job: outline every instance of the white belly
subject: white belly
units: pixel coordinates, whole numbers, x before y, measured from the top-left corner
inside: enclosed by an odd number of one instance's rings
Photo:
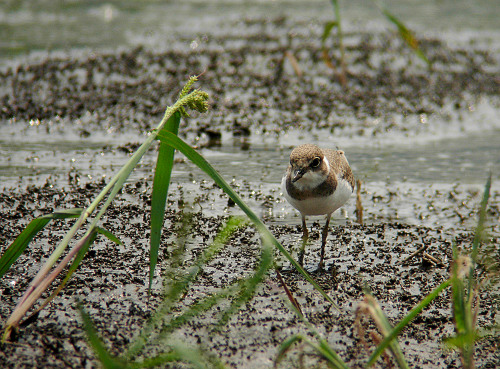
[[[352,189],[350,185],[346,180],[342,179],[338,181],[337,187],[334,193],[326,197],[315,197],[303,200],[297,200],[290,197],[286,190],[286,181],[284,177],[282,184],[282,190],[285,197],[290,204],[304,215],[320,215],[333,213],[335,211],[346,203],[352,194]]]

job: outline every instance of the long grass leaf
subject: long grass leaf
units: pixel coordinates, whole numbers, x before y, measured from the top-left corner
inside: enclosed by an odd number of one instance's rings
[[[109,231],[105,229],[100,227],[96,227],[95,230],[78,251],[73,261],[68,269],[66,276],[58,287],[42,305],[37,311],[41,311],[64,287],[67,283],[75,271],[76,271],[83,259],[90,246],[95,240],[98,234],[103,235],[113,242],[119,245],[122,245],[122,242],[113,234]]]
[[[161,122],[129,160],[111,180],[88,207],[83,211],[78,219],[43,265],[24,293],[5,325],[5,330],[2,339],[4,341],[9,339],[12,330],[17,328],[21,319],[46,289],[41,288],[42,285],[48,287],[46,283],[49,279],[45,278],[53,266],[61,256],[70,242],[88,218],[107,196],[108,197],[85,234],[82,239],[84,241],[96,227],[99,221],[116,195],[118,194],[131,172],[156,138],[156,133],[162,130],[167,121],[173,114],[187,106],[200,112],[205,112],[208,108],[208,94],[202,91],[195,90],[188,94],[188,91],[198,78],[192,76],[183,91],[183,96],[177,100],[174,104],[166,109],[164,116]]]
[[[314,280],[290,254],[276,239],[258,217],[229,185],[222,177],[204,158],[177,136],[168,132],[162,132],[158,134],[158,139],[165,143],[170,145],[181,152],[190,160],[211,177],[245,213],[254,224],[261,235],[269,237],[270,242],[277,248],[304,277],[325,299],[338,309],[337,305],[333,301]]]
[[[458,265],[460,258],[458,255],[456,244],[453,245],[454,253],[453,251],[454,256],[451,273],[452,285],[452,307],[453,317],[455,322],[455,326],[457,334],[462,334],[467,331],[466,312],[466,299],[464,285],[463,280],[460,278],[458,268],[459,270],[459,265]]]
[[[28,245],[38,232],[42,230],[50,221],[50,219],[44,218],[36,218],[31,221],[28,225],[22,232],[7,249],[0,259],[0,277],[4,275],[10,267],[19,257],[24,251]]]
[[[336,353],[332,350],[324,339],[320,339],[319,344],[317,344],[309,340],[307,337],[300,334],[296,334],[286,339],[280,346],[277,357],[275,361],[274,367],[276,367],[283,358],[285,354],[289,351],[292,345],[299,342],[303,342],[314,350],[328,362],[328,366],[339,369],[348,369],[347,365],[340,358]]]
[[[118,245],[123,245],[123,244],[119,238],[111,232],[106,229],[100,227],[96,227],[96,232],[104,236],[110,240],[111,241]]]
[[[35,236],[39,232],[53,219],[58,219],[75,218],[80,216],[82,209],[76,208],[74,209],[62,210],[33,219],[28,225],[7,249],[0,259],[0,278],[5,274],[10,267],[19,257],[24,251]]]
[[[219,326],[226,324],[229,319],[241,306],[252,298],[258,285],[262,282],[273,263],[272,245],[270,241],[265,239],[267,237],[263,237],[263,243],[261,257],[259,265],[254,275],[246,279],[240,284],[241,286],[240,290],[236,298],[231,303],[228,309],[224,313],[218,323]]]
[[[202,267],[208,263],[228,242],[234,232],[248,222],[241,217],[231,217],[217,234],[212,242],[204,251],[201,257],[197,259],[194,266],[193,266],[185,277],[178,281],[171,281],[171,286],[163,302],[163,305],[167,305],[173,303],[189,286],[197,276]]]
[[[20,325],[24,325],[34,317],[50,303],[64,287],[78,267],[91,244],[93,243],[97,236],[97,229],[95,232],[91,233],[90,237],[88,237],[83,245],[79,250],[76,255],[74,260],[70,266],[67,273],[65,277],[61,283],[41,305],[26,319]]]
[[[83,322],[83,326],[87,336],[88,341],[93,350],[97,356],[99,360],[105,369],[124,369],[128,367],[125,363],[114,357],[110,354],[99,337],[91,320],[89,315],[85,311],[79,303],[78,308]]]
[[[321,39],[323,47],[325,46],[325,43],[327,39],[330,34],[332,29],[337,26],[337,21],[330,21],[325,24],[322,36],[322,39]]]
[[[381,354],[387,347],[412,320],[428,305],[445,289],[450,285],[451,281],[452,280],[448,279],[433,290],[399,322],[392,330],[377,347],[370,357],[366,367],[369,367],[375,363],[375,362]]]
[[[153,183],[151,206],[151,225],[150,248],[150,267],[148,292],[150,292],[158,257],[158,253],[161,237],[161,231],[163,227],[165,208],[169,187],[174,158],[174,149],[170,146],[160,142],[160,144]],[[167,121],[162,131],[167,131],[177,135],[180,123],[181,113],[176,111]]]
[[[393,328],[391,324],[384,313],[376,299],[375,299],[368,291],[363,303],[366,304],[369,310],[370,314],[374,320],[379,330],[385,338],[390,332]],[[399,345],[397,338],[395,337],[389,344],[389,348],[393,355],[399,367],[400,368],[405,369],[409,368]]]
[[[337,22],[335,21],[330,21],[325,24],[324,28],[321,42],[322,46],[322,55],[324,63],[331,69],[335,69],[335,67],[333,64],[326,48],[326,41],[331,32],[332,29],[337,26]]]
[[[387,19],[397,27],[400,36],[405,42],[415,53],[415,54],[427,64],[431,64],[429,60],[421,49],[420,49],[418,41],[410,30],[406,27],[404,23],[402,22],[395,16],[386,9],[381,7],[382,14],[383,13]]]
[[[480,207],[479,216],[478,222],[476,228],[472,246],[471,258],[473,263],[473,267],[469,273],[469,296],[471,295],[471,291],[473,282],[474,273],[474,269],[477,262],[477,257],[479,250],[479,246],[484,236],[484,232],[486,217],[486,211],[490,195],[491,183],[491,174],[490,174],[485,185],[483,196]]]
[[[225,225],[218,233],[211,244],[205,249],[202,255],[196,262],[185,277],[177,281],[171,281],[172,284],[167,294],[153,316],[145,326],[137,338],[132,342],[127,351],[126,355],[127,359],[136,356],[148,341],[153,333],[155,325],[170,311],[172,304],[197,276],[203,265],[209,262],[227,243],[234,232],[247,222],[242,217],[230,217]],[[177,316],[168,323],[163,325],[162,333],[158,339],[164,339],[168,333],[187,322],[188,320],[202,312],[208,310],[220,300],[236,294],[237,290],[233,287],[228,290],[224,290],[191,306],[186,312]]]
[[[330,347],[325,339],[320,339],[319,344],[318,346],[314,346],[319,353],[327,360],[328,360],[331,365],[335,368],[340,369],[348,369],[347,365],[344,362],[332,348]]]
[[[192,368],[202,369],[206,369],[210,367],[222,369],[226,367],[217,359],[209,357],[201,350],[183,343],[176,342],[171,344],[170,345],[174,352],[178,354],[181,361],[189,363]],[[210,363],[210,366],[206,365]]]
[[[285,339],[281,344],[278,350],[278,353],[275,360],[274,367],[276,367],[295,343],[301,342],[304,338],[305,337],[300,334],[295,334]]]

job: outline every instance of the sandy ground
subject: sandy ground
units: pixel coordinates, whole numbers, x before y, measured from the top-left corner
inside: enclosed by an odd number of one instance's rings
[[[429,71],[393,35],[362,32],[348,35],[347,51],[350,56],[348,87],[344,90],[321,60],[319,37],[303,24],[294,25],[299,31],[289,43],[282,33],[269,31],[290,25],[282,19],[271,22],[250,21],[242,25],[253,31],[242,37],[207,36],[196,50],[174,46],[170,49],[153,51],[143,48],[115,53],[51,57],[41,61],[30,61],[0,72],[1,98],[0,120],[4,126],[35,123],[47,129],[81,134],[82,140],[103,132],[143,132],[159,119],[189,74],[203,72],[201,87],[211,95],[211,112],[183,123],[182,134],[190,141],[204,146],[226,134],[238,137],[272,134],[277,136],[292,127],[317,132],[324,130],[346,136],[415,135],[426,129],[420,123],[393,118],[467,111],[471,104],[485,98],[498,102],[498,62],[488,51],[472,42],[465,47],[449,47],[438,39],[422,40],[422,46],[434,65]],[[311,324],[351,367],[361,367],[373,348],[370,338],[366,347],[355,328],[356,309],[363,296],[364,285],[370,289],[393,324],[397,323],[415,304],[449,276],[452,242],[465,250],[470,247],[482,189],[458,185],[437,187],[402,185],[363,189],[362,196],[366,225],[355,224],[350,206],[350,220],[337,220],[330,231],[324,272],[316,272],[321,222],[312,222],[312,241],[307,250],[305,266],[341,309],[337,312],[276,252],[276,259],[285,280]],[[220,191],[205,181],[197,181],[181,189],[173,184],[153,295],[147,300],[149,222],[151,177],[130,182],[101,223],[125,243],[121,247],[99,237],[72,280],[48,308],[32,323],[22,328],[14,341],[1,345],[0,366],[7,368],[82,368],[98,366],[88,346],[75,305],[77,298],[91,315],[99,333],[114,355],[122,353],[161,301],[163,275],[178,241],[176,234],[184,212],[192,213],[192,229],[186,241],[187,253],[180,270],[187,270],[234,209]],[[176,332],[171,339],[198,346],[235,368],[271,368],[282,340],[298,332],[311,337],[310,329],[293,314],[275,272],[270,272],[253,298],[219,330],[213,326],[225,302],[197,317]],[[17,187],[3,188],[0,198],[0,243],[4,249],[32,218],[60,208],[87,206],[103,186],[101,180],[74,180],[74,174],[28,185],[21,178]],[[437,298],[398,338],[411,368],[460,368],[459,354],[443,346],[442,339],[454,333],[449,290]],[[252,273],[258,262],[261,242],[252,227],[239,229],[228,245],[205,268],[177,306],[179,312],[210,293]],[[0,317],[4,323],[34,274],[69,227],[62,221],[50,224],[0,281]],[[498,337],[486,329],[498,322],[498,284],[481,292],[478,323],[485,338],[477,344],[477,367],[492,368],[498,364]],[[297,345],[278,366],[284,368],[327,367],[306,345]],[[271,215],[265,220],[276,237],[296,254],[301,230],[296,224],[285,224]],[[488,214],[492,256],[498,257],[500,194],[494,186]],[[282,207],[283,200],[278,193],[254,192],[243,180],[237,187],[243,198],[260,203],[263,208]],[[299,78],[282,55],[287,50],[295,55],[304,75]],[[427,253],[440,263],[419,256],[403,264],[404,259],[425,244]],[[169,342],[151,342],[146,354],[156,353],[168,347]],[[366,316],[361,323],[367,338],[375,328]],[[108,148],[127,156],[134,144]],[[185,207],[184,195],[196,193],[196,204]],[[398,222],[397,211],[411,214],[406,222]],[[210,204],[219,204],[220,211],[211,211]],[[479,277],[484,278],[484,266],[480,264]],[[367,124],[383,117],[378,125]]]

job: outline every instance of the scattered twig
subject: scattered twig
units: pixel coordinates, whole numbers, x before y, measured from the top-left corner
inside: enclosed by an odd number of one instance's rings
[[[290,50],[291,50],[292,39],[292,35],[288,34],[288,41],[287,45],[283,50],[282,56],[279,61],[274,79],[278,80],[282,78],[284,70],[285,60],[289,61],[296,75],[300,78],[302,77],[303,73],[296,58]]]
[[[362,224],[363,224],[363,208],[361,200],[361,192],[362,182],[359,178],[356,182],[356,213],[357,223]]]
[[[406,258],[400,263],[404,265],[410,260],[416,256],[424,252],[428,247],[429,246],[424,244],[423,246]]]
[[[302,317],[303,315],[303,313],[298,302],[294,297],[291,292],[288,288],[280,273],[278,268],[275,269],[275,270],[279,280],[283,287],[287,296],[292,304],[297,310],[300,314]]]
[[[427,253],[425,253],[421,256],[425,259],[438,266],[443,267],[445,266],[443,262],[437,258],[434,257]]]
[[[288,50],[287,49],[284,53],[284,57],[286,57],[289,61],[296,74],[299,78],[302,77],[303,73],[295,56]]]

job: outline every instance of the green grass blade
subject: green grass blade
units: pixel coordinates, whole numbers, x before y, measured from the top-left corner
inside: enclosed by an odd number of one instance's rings
[[[98,233],[104,236],[110,240],[111,241],[118,245],[123,245],[123,244],[118,237],[109,231],[105,229],[100,227],[97,227],[95,228],[97,232]]]
[[[393,328],[380,306],[374,297],[368,292],[365,296],[364,302],[367,306],[373,319],[374,319],[379,330],[385,338],[390,333]],[[403,369],[408,369],[409,368],[399,345],[397,338],[395,337],[389,344],[389,348],[393,355],[399,367]]]
[[[177,352],[171,352],[165,353],[152,358],[148,358],[140,361],[129,363],[129,368],[137,369],[152,368],[157,367],[163,364],[170,362],[176,362],[181,360],[181,358]]]
[[[491,183],[491,174],[490,174],[485,185],[483,196],[480,207],[478,224],[476,228],[472,247],[471,258],[473,262],[473,266],[474,268],[477,261],[477,257],[479,250],[479,246],[484,236],[484,232],[486,217],[486,210],[490,195]],[[472,288],[472,282],[474,270],[472,267],[469,276],[469,287]]]
[[[230,217],[225,225],[217,234],[213,241],[204,251],[201,257],[196,262],[185,277],[177,282],[172,281],[172,284],[164,300],[164,304],[167,305],[172,303],[188,288],[190,284],[197,276],[202,267],[210,261],[228,242],[236,230],[240,228],[247,223],[246,220],[241,217]]]
[[[322,356],[330,362],[334,367],[334,368],[343,369],[349,369],[347,365],[345,363],[335,351],[330,347],[325,339],[320,339],[319,343],[318,350]]]
[[[330,21],[325,24],[321,41],[322,41],[322,47],[325,48],[325,43],[331,32],[333,28],[337,26],[337,21]]]
[[[241,306],[252,298],[258,286],[262,282],[273,263],[273,255],[271,242],[263,237],[263,245],[260,263],[254,275],[244,280],[241,284],[240,290],[236,298],[232,302],[229,308],[224,313],[218,323],[219,326],[226,324],[229,319]]]
[[[463,280],[460,278],[458,270],[460,266],[458,265],[460,256],[459,257],[458,252],[455,242],[453,248],[453,262],[451,270],[452,288],[452,310],[457,334],[462,334],[467,331],[466,312],[466,301],[464,285]]]
[[[124,369],[128,367],[125,363],[114,357],[110,354],[99,337],[91,320],[89,315],[84,311],[83,307],[79,303],[78,308],[83,322],[83,326],[87,336],[88,341],[94,352],[105,369]]]
[[[373,365],[378,358],[391,342],[392,340],[396,338],[403,329],[428,305],[445,289],[451,284],[451,280],[447,280],[442,283],[432,291],[416,306],[402,319],[384,339],[377,347],[370,357],[366,367]]]
[[[175,342],[177,343],[170,344],[173,350],[179,357],[181,362],[182,361],[190,364],[190,367],[198,369],[218,368],[222,369],[226,367],[218,360],[209,357],[203,352],[197,348],[195,348],[186,344]]]
[[[27,320],[29,320],[33,315],[37,314],[49,304],[57,295],[64,287],[69,280],[80,264],[88,249],[97,237],[97,232],[102,233],[104,231],[112,235],[109,231],[100,228],[93,231],[90,236],[86,238],[84,243],[76,255],[75,258],[69,268],[67,273],[65,277],[61,283],[41,305],[41,306],[37,308],[35,312],[33,312]]]
[[[62,210],[33,219],[28,225],[7,249],[0,259],[0,278],[5,274],[10,267],[19,257],[24,251],[35,236],[39,232],[53,219],[58,219],[75,218],[80,216],[82,209],[75,208],[75,209]]]
[[[18,258],[24,251],[28,245],[38,232],[42,230],[50,221],[50,219],[44,218],[36,218],[31,221],[28,225],[22,232],[7,249],[0,259],[0,277],[4,275],[10,267]]]
[[[203,254],[196,262],[185,277],[177,281],[172,281],[168,291],[162,302],[150,320],[142,330],[140,334],[130,345],[125,356],[130,359],[138,354],[149,340],[153,332],[155,326],[170,310],[173,303],[188,287],[191,282],[195,279],[202,267],[212,259],[227,243],[236,230],[243,226],[247,221],[240,217],[231,217],[224,226],[217,234],[212,243],[204,250]],[[160,339],[162,339],[170,332],[174,329],[186,323],[189,319],[210,308],[220,300],[236,294],[236,289],[232,287],[228,290],[212,296],[195,304],[182,314],[173,319],[167,324],[164,325]]]
[[[174,149],[170,146],[160,142],[160,144],[153,183],[151,210],[151,225],[150,248],[150,267],[148,292],[150,292],[158,257],[158,253],[161,237],[161,231],[163,227],[165,210],[174,158]],[[177,135],[179,127],[181,114],[180,112],[176,112],[168,119],[164,127],[163,131],[167,131]]]
[[[290,254],[276,239],[259,218],[248,206],[211,165],[198,153],[182,140],[172,133],[166,132],[159,132],[158,139],[183,153],[185,156],[211,177],[245,213],[254,224],[259,232],[264,236],[269,237],[270,242],[277,248],[304,277],[325,299],[338,309],[337,305],[333,301],[304,269],[294,260]]]
[[[275,360],[275,368],[283,358],[285,354],[289,351],[292,345],[299,342],[303,342],[312,348],[330,364],[329,366],[334,368],[341,369],[349,369],[345,363],[338,356],[328,345],[324,339],[320,339],[319,344],[317,344],[311,341],[306,337],[300,334],[296,334],[286,339],[280,346],[277,357]]]
[[[285,339],[281,344],[279,348],[274,367],[276,367],[295,343],[301,342],[305,338],[300,334],[295,334]]]
[[[380,8],[382,12],[388,20],[396,26],[401,37],[405,42],[415,53],[415,54],[427,64],[430,65],[430,62],[419,46],[418,41],[410,30],[406,27],[404,23],[403,23],[385,8]]]

